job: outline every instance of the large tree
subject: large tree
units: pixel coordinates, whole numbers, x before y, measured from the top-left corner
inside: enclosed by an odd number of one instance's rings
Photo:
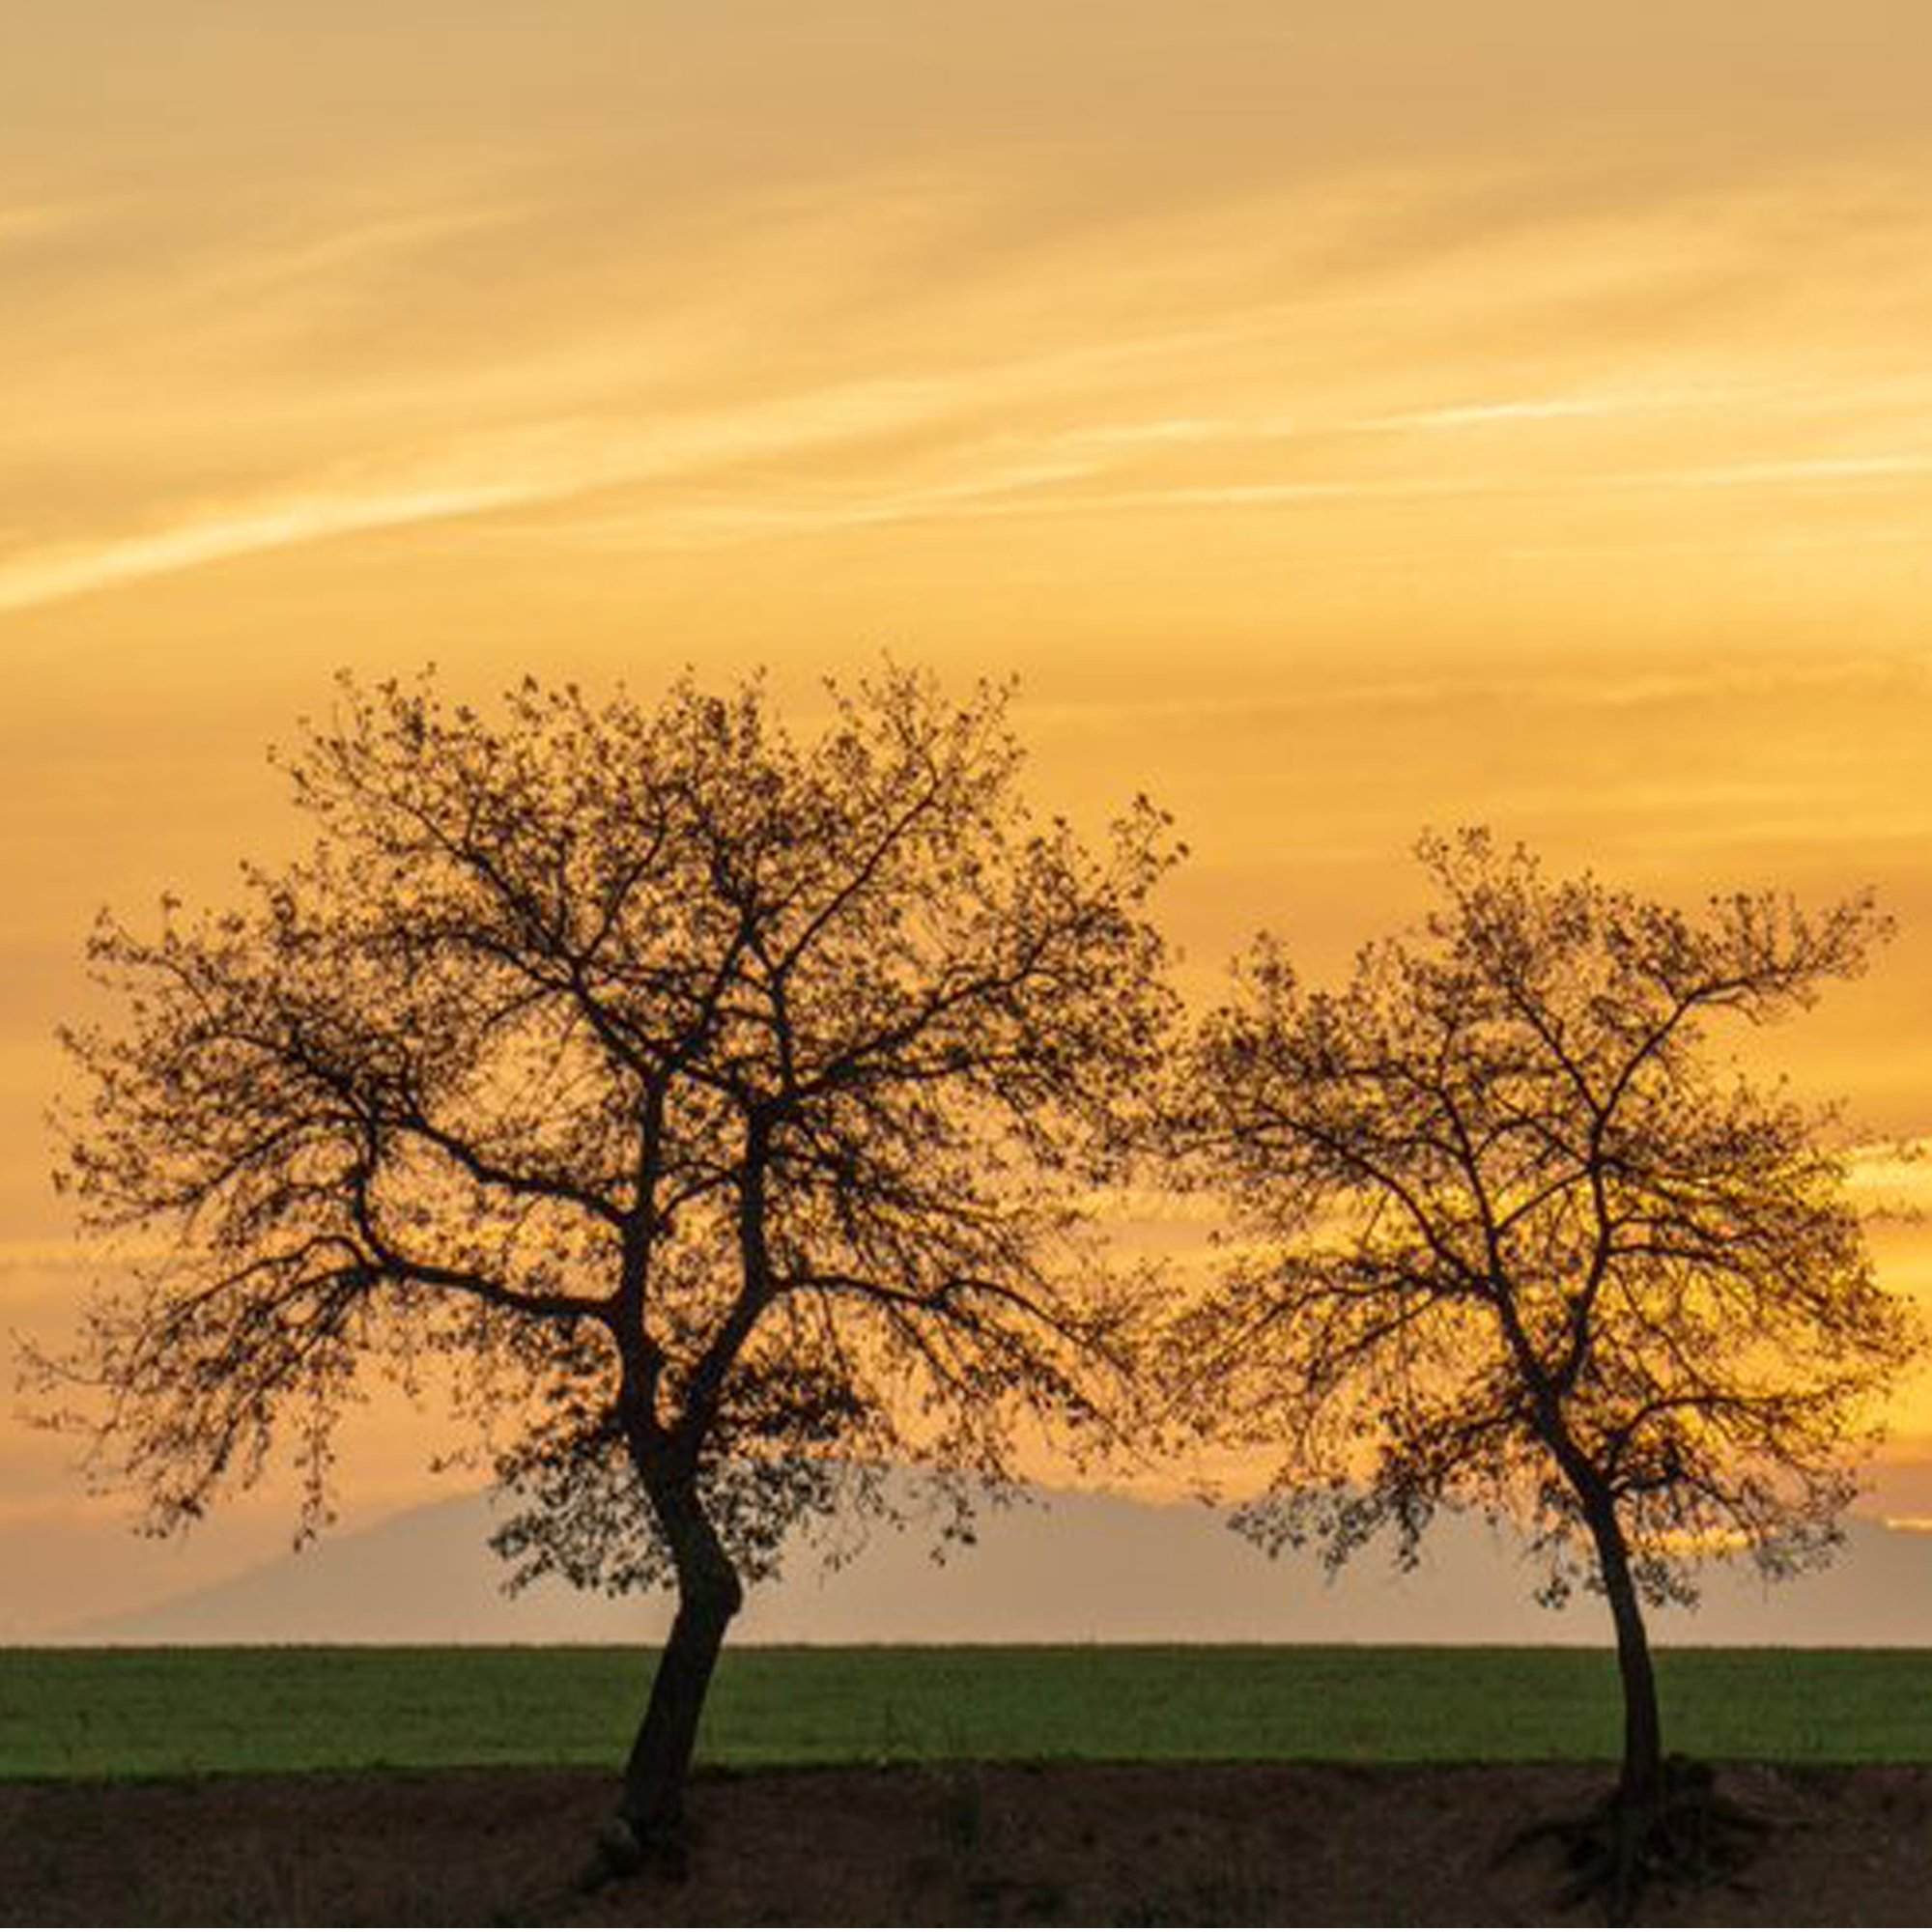
[[[1811,915],[1770,894],[1717,898],[1696,918],[1582,878],[1552,883],[1523,851],[1500,855],[1480,831],[1420,845],[1438,900],[1423,930],[1366,947],[1339,991],[1304,988],[1278,945],[1264,939],[1242,962],[1234,998],[1200,1026],[1181,1117],[1213,1182],[1228,1189],[1239,1232],[1215,1288],[1183,1321],[1175,1384],[1202,1427],[1275,1457],[1273,1481],[1236,1522],[1270,1548],[1314,1538],[1336,1562],[1388,1525],[1407,1555],[1438,1505],[1465,1504],[1526,1526],[1557,1598],[1581,1579],[1607,1597],[1627,1710],[1623,1760],[1603,1873],[1627,1908],[1646,1859],[1668,1852],[1659,1711],[1643,1605],[1694,1597],[1698,1563],[1716,1551],[1746,1552],[1771,1577],[1824,1558],[1881,1394],[1909,1355],[1914,1331],[1902,1303],[1876,1284],[1826,1121],[1716,1054],[1717,1022],[1766,1023],[1809,1003],[1823,982],[1858,973],[1884,925],[1865,897]]]
[[[138,931],[104,914],[91,948],[116,1017],[67,1036],[88,1092],[67,1114],[65,1178],[93,1231],[131,1237],[133,1286],[97,1292],[80,1346],[47,1372],[101,1392],[89,1419],[106,1462],[145,1492],[156,1525],[174,1527],[289,1441],[305,1471],[308,1518],[324,1513],[333,1427],[367,1360],[411,1377],[441,1357],[497,1477],[522,1502],[497,1541],[523,1568],[613,1588],[670,1581],[677,1609],[627,1770],[617,1847],[673,1833],[703,1696],[745,1579],[765,1574],[799,1520],[841,1505],[893,1507],[889,1466],[927,1468],[954,1506],[1011,1476],[1017,1430],[1101,1417],[1135,1322],[1129,1277],[1101,1265],[1083,1205],[1120,1165],[1123,1110],[1148,1090],[1172,1014],[1143,898],[1176,855],[1163,814],[1135,800],[1096,859],[1064,822],[1029,819],[1001,689],[950,704],[925,678],[893,668],[834,705],[810,743],[786,733],[755,680],[721,697],[681,680],[656,707],[526,682],[492,719],[440,698],[435,681],[341,686],[333,713],[286,762],[317,842],[282,870],[248,869],[239,905]]]

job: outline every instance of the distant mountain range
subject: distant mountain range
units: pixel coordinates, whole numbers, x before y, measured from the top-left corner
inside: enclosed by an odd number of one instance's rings
[[[978,1544],[935,1564],[918,1536],[878,1530],[854,1559],[829,1573],[810,1548],[796,1550],[781,1579],[753,1590],[732,1640],[754,1643],[1236,1641],[1605,1644],[1610,1636],[1603,1604],[1587,1597],[1555,1613],[1532,1602],[1533,1577],[1513,1545],[1468,1519],[1438,1521],[1418,1570],[1404,1575],[1373,1548],[1329,1581],[1314,1557],[1293,1554],[1270,1563],[1208,1509],[1089,1493],[1036,1492],[1033,1503],[985,1516]],[[492,1504],[481,1494],[422,1506],[134,1612],[67,1624],[51,1640],[75,1644],[652,1642],[667,1630],[670,1606],[664,1595],[610,1601],[549,1580],[513,1599],[501,1595],[502,1566],[486,1546]],[[1831,1571],[1767,1589],[1751,1569],[1714,1565],[1700,1608],[1657,1612],[1652,1629],[1660,1643],[1932,1646],[1932,1537],[1859,1519]]]

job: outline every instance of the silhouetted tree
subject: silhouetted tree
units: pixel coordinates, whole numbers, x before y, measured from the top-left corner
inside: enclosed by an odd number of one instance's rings
[[[495,723],[418,685],[343,683],[334,715],[288,763],[298,803],[320,822],[314,851],[280,871],[247,869],[240,907],[190,920],[169,902],[153,937],[103,915],[90,949],[100,978],[124,997],[119,1021],[68,1034],[92,1097],[65,1117],[66,1179],[93,1230],[136,1237],[132,1289],[97,1291],[81,1346],[43,1372],[105,1391],[86,1424],[165,1530],[260,1471],[275,1438],[296,1444],[312,1525],[325,1512],[332,1430],[363,1361],[454,1360],[457,1396],[521,1509],[496,1539],[526,1577],[546,1571],[613,1589],[670,1580],[677,1610],[628,1765],[613,1860],[674,1828],[703,1696],[745,1578],[766,1575],[795,1523],[835,1507],[893,1509],[887,1464],[923,1466],[955,1513],[1010,1477],[1016,1426],[1099,1418],[1135,1312],[1131,1282],[1101,1267],[1081,1201],[1121,1160],[1122,1106],[1148,1089],[1172,1013],[1142,899],[1176,855],[1163,814],[1136,800],[1100,861],[1059,820],[1036,827],[1022,803],[1004,690],[949,707],[927,679],[893,668],[837,704],[823,735],[801,745],[775,721],[756,680],[721,698],[682,680],[656,710],[525,681]]]
[[[1822,981],[1858,973],[1885,925],[1864,897],[1811,916],[1770,895],[1716,898],[1699,920],[1581,878],[1550,884],[1524,851],[1503,858],[1478,831],[1418,848],[1440,898],[1421,932],[1365,947],[1340,992],[1308,991],[1267,938],[1241,964],[1235,999],[1203,1023],[1191,1054],[1186,1122],[1211,1180],[1228,1188],[1241,1233],[1216,1287],[1181,1323],[1175,1382],[1200,1427],[1280,1457],[1270,1487],[1236,1521],[1272,1550],[1313,1538],[1334,1564],[1389,1524],[1406,1560],[1436,1507],[1463,1503],[1527,1526],[1555,1600],[1581,1578],[1607,1596],[1627,1709],[1622,1770],[1599,1873],[1626,1911],[1645,1863],[1670,1852],[1658,1702],[1642,1605],[1695,1597],[1695,1565],[1712,1551],[1745,1549],[1772,1577],[1824,1559],[1855,1485],[1849,1466],[1873,1425],[1872,1401],[1909,1357],[1914,1332],[1901,1302],[1878,1287],[1821,1118],[1711,1062],[1709,1022],[1727,1016],[1764,1023],[1810,1002]]]

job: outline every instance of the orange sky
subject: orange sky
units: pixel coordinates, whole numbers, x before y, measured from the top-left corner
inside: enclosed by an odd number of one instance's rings
[[[1804,1085],[1844,1095],[1872,1135],[1932,1135],[1932,13],[1900,0],[1633,0],[1618,9],[1391,0],[1322,9],[1264,0],[692,5],[688,0],[256,5],[73,0],[12,23],[0,81],[0,657],[10,691],[0,721],[0,1323],[56,1321],[73,1292],[40,1115],[60,1074],[48,1032],[85,1000],[78,947],[95,906],[224,894],[241,852],[283,849],[295,829],[261,753],[348,663],[375,672],[435,661],[482,694],[524,668],[654,687],[686,660],[723,675],[760,661],[801,700],[818,670],[895,652],[952,673],[1019,670],[1038,793],[1089,813],[1144,786],[1178,811],[1197,856],[1165,908],[1198,984],[1261,923],[1286,931],[1318,973],[1416,907],[1415,831],[1473,819],[1662,895],[1769,882],[1822,895],[1875,882],[1903,927],[1885,962],[1781,1043]],[[73,1510],[59,1451],[0,1421],[0,1526]],[[1888,1277],[1932,1299],[1932,1237],[1907,1227],[1882,1236]],[[418,1482],[384,1446],[362,1472],[386,1501]],[[1932,1393],[1901,1406],[1904,1432],[1932,1435]]]

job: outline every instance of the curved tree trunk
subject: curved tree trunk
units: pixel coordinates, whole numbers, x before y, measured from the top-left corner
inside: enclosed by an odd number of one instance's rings
[[[1661,1719],[1654,1667],[1638,1594],[1629,1564],[1627,1548],[1611,1503],[1603,1504],[1601,1520],[1593,1511],[1591,1524],[1615,1628],[1625,1707],[1625,1740],[1620,1790],[1626,1801],[1653,1805],[1662,1788]]]
[[[1622,1921],[1634,1904],[1644,1844],[1659,1818],[1663,1793],[1661,1718],[1652,1655],[1625,1540],[1612,1497],[1598,1494],[1586,1501],[1586,1512],[1615,1626],[1625,1710],[1624,1754],[1616,1798],[1611,1899],[1612,1918]]]
[[[625,1767],[621,1816],[640,1847],[675,1837],[682,1821],[683,1795],[704,1700],[729,1623],[743,1604],[743,1589],[734,1566],[697,1498],[695,1484],[651,1485],[651,1499],[674,1559],[679,1605],[653,1678],[648,1705]]]

